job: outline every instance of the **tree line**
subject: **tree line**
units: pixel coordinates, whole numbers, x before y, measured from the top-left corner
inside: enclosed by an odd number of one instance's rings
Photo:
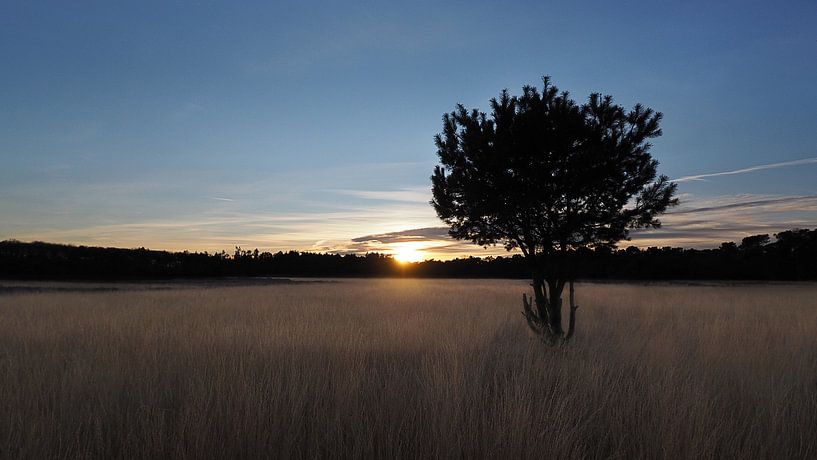
[[[528,278],[531,273],[522,255],[483,258],[471,257],[444,261],[434,260],[412,263],[401,263],[386,254],[344,255],[292,251],[275,253],[237,248],[233,253],[183,252],[77,246],[38,242],[28,243],[10,240],[0,242],[0,277],[10,279],[93,279],[98,280],[192,278],[244,276],[302,277]],[[774,239],[767,234],[747,237],[738,242],[727,242],[714,249],[689,249],[670,247],[640,249],[633,246],[622,249],[600,248],[594,249],[584,248],[570,252],[568,260],[578,279],[662,280],[817,280],[817,230],[795,229],[774,234]]]

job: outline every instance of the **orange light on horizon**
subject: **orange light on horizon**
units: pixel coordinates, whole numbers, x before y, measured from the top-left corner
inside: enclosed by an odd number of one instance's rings
[[[390,253],[395,260],[401,263],[408,263],[419,262],[429,257],[429,254],[424,251],[429,248],[426,243],[414,242],[402,242],[398,243],[392,243]]]

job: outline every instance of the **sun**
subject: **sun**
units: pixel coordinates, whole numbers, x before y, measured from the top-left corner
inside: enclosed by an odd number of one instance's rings
[[[424,259],[424,252],[415,245],[407,244],[402,244],[400,245],[395,245],[391,253],[395,260],[401,263],[405,263],[418,262]]]

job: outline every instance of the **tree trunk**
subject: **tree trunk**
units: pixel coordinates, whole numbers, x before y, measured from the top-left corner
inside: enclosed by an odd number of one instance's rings
[[[561,313],[562,301],[561,296],[564,285],[564,282],[560,280],[552,278],[548,280],[549,295],[548,316],[551,331],[556,337],[560,337],[564,335],[564,331],[562,327],[562,317]]]
[[[534,291],[534,298],[537,310],[538,317],[544,322],[546,322],[549,315],[548,308],[547,291],[545,287],[545,282],[543,277],[534,274],[532,286]]]
[[[574,289],[574,283],[572,279],[569,282],[569,305],[570,309],[568,330],[564,338],[565,341],[568,341],[573,335],[575,331],[576,313],[577,308],[578,310],[578,305],[575,304]]]
[[[572,280],[570,284],[570,315],[568,333],[564,331],[562,324],[562,293],[566,281],[556,278],[546,279],[542,275],[534,274],[532,283],[533,291],[532,302],[529,302],[527,296],[523,294],[523,315],[526,319],[530,328],[539,335],[547,343],[551,345],[564,342],[572,336],[575,329],[575,310]]]

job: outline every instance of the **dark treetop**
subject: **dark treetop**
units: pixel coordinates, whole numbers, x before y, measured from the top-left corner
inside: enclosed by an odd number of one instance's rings
[[[458,105],[457,110],[443,117],[444,131],[435,138],[441,164],[433,173],[433,204],[439,216],[449,225],[451,236],[483,245],[502,243],[509,249],[520,248],[527,256],[586,247],[611,246],[628,235],[629,229],[660,226],[656,216],[677,202],[672,197],[676,187],[664,176],[657,177],[657,163],[650,155],[649,139],[660,135],[660,114],[639,105],[628,111],[613,103],[611,97],[592,93],[587,103],[578,106],[566,92],[560,93],[545,76],[543,92],[526,85],[521,96],[510,96],[506,89],[498,99],[491,99],[491,116]]]

